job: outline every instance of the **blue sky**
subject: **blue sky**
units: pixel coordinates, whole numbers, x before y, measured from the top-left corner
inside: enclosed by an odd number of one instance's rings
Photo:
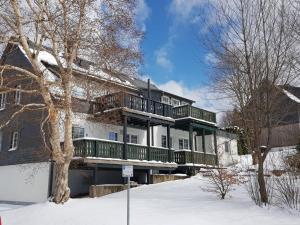
[[[144,0],[148,8],[148,16],[144,23],[145,23],[145,38],[142,44],[142,51],[144,55],[144,64],[142,67],[141,71],[144,75],[149,76],[158,84],[162,84],[172,80],[179,82],[190,88],[193,88],[208,84],[210,81],[208,74],[209,74],[209,67],[205,60],[208,53],[206,49],[201,44],[198,33],[198,26],[193,21],[194,10],[192,8],[185,16],[178,13],[175,4],[181,1],[165,0]]]
[[[166,91],[195,100],[197,106],[219,113],[228,108],[228,102],[224,101],[216,101],[217,97],[210,87],[211,83],[211,67],[209,61],[211,54],[202,44],[198,34],[203,29],[205,29],[205,25],[200,23],[198,17],[200,9],[208,0],[139,0],[138,15],[140,25],[141,23],[146,34],[141,46],[144,57],[144,63],[141,68],[141,74],[146,77],[150,77],[153,82]]]

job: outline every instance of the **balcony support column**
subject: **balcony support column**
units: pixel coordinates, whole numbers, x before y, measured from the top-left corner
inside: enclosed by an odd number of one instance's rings
[[[128,151],[127,140],[127,122],[128,120],[126,114],[123,118],[124,122],[123,120],[123,159],[127,160],[128,158],[127,149]]]
[[[215,162],[217,166],[219,164],[218,153],[217,138],[216,132],[217,134],[216,129],[213,133],[214,143],[214,150],[216,155]]]
[[[204,155],[204,162],[206,165],[206,152],[205,137],[205,130],[203,127],[202,132],[202,148]]]
[[[171,156],[171,145],[170,130],[170,125],[167,125],[167,140],[168,154],[168,162],[171,162],[172,161]]]
[[[150,145],[151,147],[150,138],[150,118],[147,122],[147,160],[150,161]]]
[[[195,175],[195,168],[194,163],[195,165],[194,155],[193,142],[194,144],[193,137],[193,127],[190,123],[189,126],[189,147],[191,151],[191,159],[193,166],[192,171],[192,175]]]
[[[93,176],[94,180],[94,185],[97,185],[98,183],[98,166],[96,165],[95,164]]]

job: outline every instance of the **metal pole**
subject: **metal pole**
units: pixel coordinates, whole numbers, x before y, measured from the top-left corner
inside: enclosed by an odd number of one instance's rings
[[[127,196],[127,225],[130,225],[130,176],[128,176],[128,181]]]

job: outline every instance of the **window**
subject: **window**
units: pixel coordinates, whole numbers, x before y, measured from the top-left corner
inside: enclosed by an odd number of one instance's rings
[[[74,139],[79,138],[83,138],[85,136],[85,132],[84,128],[77,126],[73,126],[72,129],[72,138]]]
[[[138,143],[138,136],[136,135],[131,135],[127,134],[126,139],[127,143],[139,144]]]
[[[21,93],[20,88],[21,90],[21,85],[19,85],[15,88],[17,89],[15,93],[15,104],[20,104],[21,100]]]
[[[109,140],[115,141],[118,141],[118,133],[114,132],[109,132],[109,138],[108,136]]]
[[[167,137],[164,135],[162,135],[161,138],[161,146],[165,148],[167,147]]]
[[[179,139],[179,149],[189,149],[189,144],[188,139]]]
[[[161,102],[166,104],[170,104],[170,98],[167,96],[162,96],[161,98]]]
[[[0,129],[0,153],[2,149],[2,131]]]
[[[227,142],[225,142],[225,152],[230,152],[230,144],[227,140]]]
[[[10,150],[16,150],[18,146],[19,137],[19,133],[17,132],[13,132],[12,135],[11,139]]]
[[[189,149],[189,143],[188,139],[184,139],[184,149]]]
[[[174,138],[170,137],[170,148],[173,148],[173,139]]]
[[[6,101],[6,93],[1,93],[0,96],[0,110],[5,109]]]
[[[136,135],[131,135],[131,143],[136,144],[138,144],[138,136]]]
[[[173,99],[172,97],[172,106],[179,106],[180,105],[180,101],[177,99]]]
[[[126,136],[126,142],[129,143],[130,143],[130,135],[128,133]]]

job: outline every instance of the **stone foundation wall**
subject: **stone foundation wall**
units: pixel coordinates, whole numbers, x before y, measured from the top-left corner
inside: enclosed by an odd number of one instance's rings
[[[172,181],[182,179],[188,178],[188,176],[181,176],[170,174],[155,174],[150,176],[151,182],[153,184],[169,181]]]
[[[110,194],[117,192],[119,192],[127,189],[127,185],[117,184],[106,184],[102,185],[91,185],[89,191],[89,195],[91,198],[104,196]],[[131,184],[131,188],[136,187],[138,186],[135,184]]]

